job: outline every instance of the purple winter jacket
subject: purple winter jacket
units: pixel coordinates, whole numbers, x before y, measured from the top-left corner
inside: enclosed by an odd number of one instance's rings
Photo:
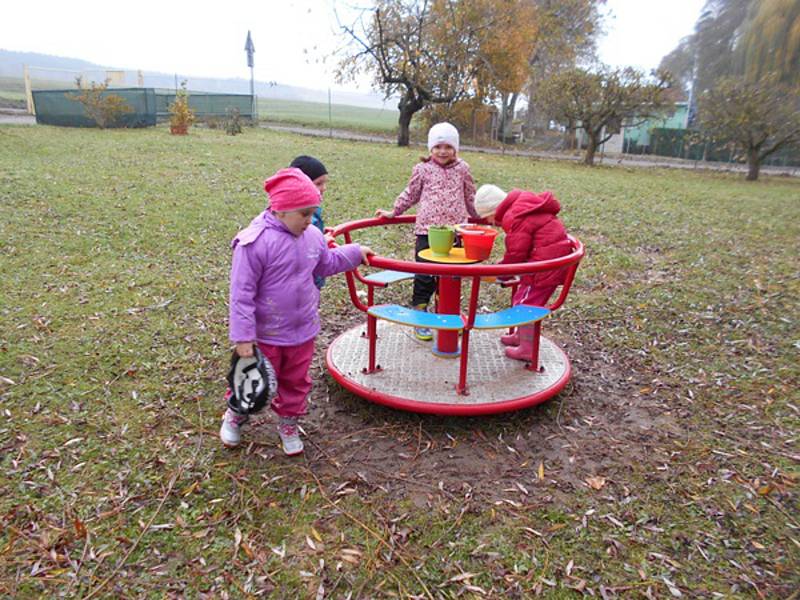
[[[233,254],[230,283],[230,307],[229,338],[234,343],[254,340],[276,346],[299,345],[315,337],[321,328],[318,311],[319,291],[314,283],[314,276],[326,277],[355,268],[362,260],[359,244],[350,244],[334,249],[329,249],[321,232],[311,225],[299,236],[293,235],[284,224],[267,210],[253,220],[249,226],[237,234],[232,242]]]

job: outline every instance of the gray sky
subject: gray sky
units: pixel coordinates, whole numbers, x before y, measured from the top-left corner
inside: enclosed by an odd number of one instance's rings
[[[0,49],[36,52],[82,59],[116,68],[174,73],[185,76],[232,77],[249,78],[244,49],[247,30],[251,29],[255,47],[255,79],[319,89],[332,88],[369,90],[366,84],[339,86],[334,83],[333,71],[336,61],[329,55],[343,43],[336,35],[337,28],[334,7],[345,17],[351,5],[340,0],[228,0],[205,7],[197,3],[142,0],[109,6],[108,1],[23,0],[6,3],[0,23]],[[704,0],[608,0],[607,37],[600,42],[600,59],[612,65],[631,65],[648,70],[656,67],[662,56],[674,48],[680,39],[691,32]]]

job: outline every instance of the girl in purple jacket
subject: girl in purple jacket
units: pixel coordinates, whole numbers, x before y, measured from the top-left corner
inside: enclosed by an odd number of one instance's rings
[[[397,198],[391,211],[378,209],[375,216],[390,218],[399,215],[418,203],[415,226],[416,241],[415,256],[418,262],[428,262],[418,256],[419,252],[429,247],[428,227],[434,225],[453,225],[467,221],[469,217],[479,218],[474,206],[475,186],[467,163],[458,157],[459,143],[459,132],[451,123],[441,122],[431,127],[428,134],[428,149],[430,154],[414,167],[411,178],[406,188]],[[411,306],[424,311],[436,289],[436,280],[432,275],[415,274]],[[431,340],[433,336],[431,330],[426,328],[415,328],[415,335],[419,340]]]
[[[314,340],[320,329],[318,309],[319,291],[314,284],[314,276],[325,277],[353,269],[373,252],[367,247],[352,243],[331,250],[319,229],[309,226],[321,200],[320,192],[303,172],[296,168],[285,168],[266,180],[265,189],[269,197],[269,207],[234,238],[230,288],[230,339],[236,346],[236,353],[242,357],[252,356],[255,342],[272,365],[278,381],[278,391],[271,407],[279,416],[278,430],[284,452],[291,456],[304,451],[297,424],[298,417],[306,413],[308,392],[312,389],[309,369],[314,351]],[[240,442],[240,429],[248,418],[227,409],[219,434],[225,447],[236,447]]]

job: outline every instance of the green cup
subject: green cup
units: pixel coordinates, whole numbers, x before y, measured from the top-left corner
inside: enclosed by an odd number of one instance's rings
[[[453,228],[449,226],[431,226],[428,230],[428,236],[429,246],[434,255],[443,257],[448,255],[453,246],[455,238],[455,233]]]

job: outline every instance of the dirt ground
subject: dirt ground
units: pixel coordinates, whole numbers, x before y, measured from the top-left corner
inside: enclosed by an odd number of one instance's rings
[[[439,495],[497,501],[510,498],[521,504],[570,503],[571,494],[594,476],[623,484],[634,462],[654,461],[662,444],[670,437],[683,436],[678,417],[664,402],[665,393],[652,393],[652,376],[587,341],[596,338],[589,327],[550,327],[546,333],[564,349],[573,364],[573,377],[562,393],[543,404],[517,412],[481,417],[442,417],[412,414],[372,404],[342,389],[324,369],[324,352],[342,323],[322,328],[312,375],[315,384],[310,403],[310,414],[303,420],[307,447],[305,457],[313,471],[342,481],[342,488],[380,489],[397,499],[407,499],[420,508],[432,504]],[[274,417],[267,411],[252,424],[271,428]],[[279,448],[263,448],[266,457],[278,457]],[[548,486],[538,486],[542,471]]]

